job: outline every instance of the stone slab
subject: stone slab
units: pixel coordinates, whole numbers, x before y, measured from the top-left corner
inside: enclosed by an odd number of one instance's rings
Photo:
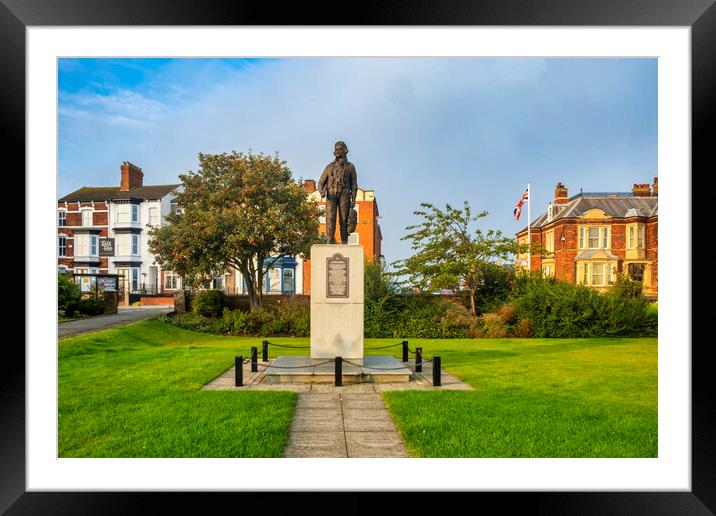
[[[344,432],[340,431],[304,432],[292,432],[289,437],[289,441],[285,451],[284,456],[288,458],[303,458],[308,457],[331,458],[343,458],[347,457],[346,443]]]
[[[345,435],[348,457],[379,458],[383,457],[398,458],[406,458],[410,456],[406,450],[404,444],[397,433],[380,431],[374,432],[370,431],[366,432],[352,432],[346,430]]]
[[[331,358],[336,356],[358,359],[364,356],[363,345],[364,333],[363,329],[364,315],[364,251],[361,245],[319,244],[311,247],[310,265],[311,269],[311,308],[310,353],[312,358]],[[347,273],[346,297],[330,297],[328,287],[328,260],[338,255],[348,260]]]
[[[335,363],[325,364],[326,359],[301,356],[279,356],[271,362],[270,366],[265,368],[265,382],[274,384],[291,383],[335,384]],[[348,384],[365,382],[369,383],[396,382],[405,383],[409,382],[412,371],[394,357],[388,356],[366,356],[362,361],[362,366],[343,362],[342,369],[342,383]]]

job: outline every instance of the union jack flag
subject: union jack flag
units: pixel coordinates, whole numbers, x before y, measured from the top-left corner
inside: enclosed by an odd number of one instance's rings
[[[521,197],[517,204],[516,208],[514,210],[514,215],[516,220],[519,220],[521,212],[522,206],[524,203],[529,202],[529,189],[526,189],[524,193]]]

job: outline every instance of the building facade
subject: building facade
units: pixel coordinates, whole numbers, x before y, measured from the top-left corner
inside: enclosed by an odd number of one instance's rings
[[[299,256],[293,257],[286,256],[278,259],[272,258],[266,260],[265,266],[271,264],[265,277],[263,293],[268,295],[277,294],[289,295],[294,294],[310,295],[310,260]],[[357,192],[355,207],[358,216],[356,230],[349,235],[349,243],[362,245],[368,262],[375,262],[382,259],[382,235],[379,222],[379,213],[374,191],[359,188]],[[225,277],[226,291],[230,293],[243,294],[247,293],[244,281],[239,270],[234,270]],[[319,205],[319,210],[325,207],[325,201],[321,199],[320,193],[316,189],[316,180],[306,180],[303,187],[309,198],[316,201]],[[319,231],[324,237],[326,232],[325,215],[318,215],[320,224]],[[338,222],[336,228],[336,240],[340,241]]]
[[[580,193],[569,198],[567,188],[561,183],[557,184],[553,203],[530,224],[530,241],[540,245],[545,253],[532,253],[528,268],[528,252],[517,256],[516,268],[533,271],[539,270],[545,275],[572,283],[587,285],[601,291],[608,289],[619,272],[643,283],[644,294],[649,297],[658,298],[658,178],[654,177],[653,184],[634,184],[631,192],[618,192]],[[518,243],[528,243],[528,231],[526,227],[516,234]]]
[[[165,217],[177,207],[172,201],[180,184],[144,186],[142,169],[126,161],[120,167],[120,187],[83,187],[59,199],[57,207],[58,219],[58,269],[65,272],[80,273],[120,274],[120,294],[126,303],[130,293],[144,293],[148,294],[169,293],[181,288],[181,279],[170,271],[163,270],[149,250],[149,240],[148,233],[152,226],[166,224]]]

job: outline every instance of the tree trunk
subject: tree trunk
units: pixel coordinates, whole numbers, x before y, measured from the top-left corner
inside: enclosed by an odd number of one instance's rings
[[[246,284],[248,296],[250,312],[255,312],[260,306],[260,300],[257,296],[256,285],[256,280],[253,272],[252,267],[245,266],[239,268],[239,269]]]
[[[474,316],[477,316],[476,311],[475,297],[475,293],[474,290],[470,289],[469,291],[470,299],[470,307],[471,311]]]

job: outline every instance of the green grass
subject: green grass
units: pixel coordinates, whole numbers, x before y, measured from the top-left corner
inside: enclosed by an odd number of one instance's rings
[[[425,356],[441,355],[444,369],[475,387],[475,391],[391,391],[383,395],[412,455],[426,457],[657,457],[657,339],[639,339],[465,339],[443,340],[410,339],[410,347],[422,346]],[[64,339],[59,342],[59,456],[64,457],[279,457],[286,444],[296,397],[292,392],[198,390],[232,365],[236,354],[248,357],[251,345],[260,347],[261,338],[218,336],[192,332],[153,319],[108,330]],[[271,348],[271,355],[307,354],[307,349]],[[309,338],[273,338],[274,342],[307,346]],[[399,339],[366,339],[366,347],[391,344]],[[366,353],[400,355],[400,347]]]
[[[424,457],[656,457],[658,449],[657,408],[657,340],[652,338],[638,339],[505,339],[483,340],[410,340],[410,347],[422,346],[425,356],[440,355],[445,369],[475,387],[475,391],[442,391],[438,392],[396,391],[383,394],[412,455]]]
[[[281,457],[287,441],[296,395],[289,392],[263,392],[199,391],[201,387],[233,365],[234,355],[249,355],[250,346],[260,345],[260,339],[220,337],[186,331],[158,321],[145,321],[59,341],[59,457]]]

